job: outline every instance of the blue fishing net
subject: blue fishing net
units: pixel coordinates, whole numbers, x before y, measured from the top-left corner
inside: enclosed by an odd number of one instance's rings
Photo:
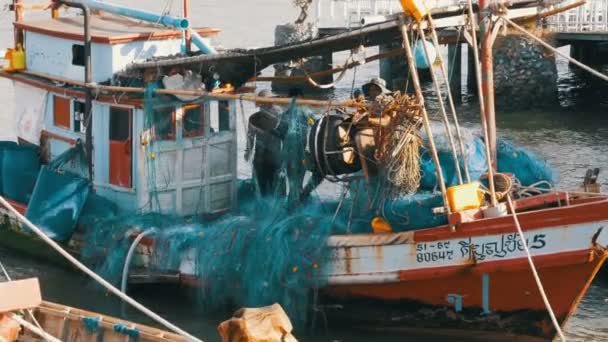
[[[307,128],[316,120],[314,115],[293,103],[272,126],[280,137],[281,146],[265,146],[278,152],[271,159],[273,164],[272,191],[262,194],[256,178],[239,180],[237,191],[238,202],[234,211],[219,218],[204,220],[199,217],[179,218],[171,212],[159,213],[159,195],[164,190],[155,184],[158,162],[150,156],[156,143],[152,141],[144,149],[150,202],[140,212],[120,213],[102,200],[91,196],[83,211],[83,221],[87,227],[83,256],[102,276],[118,285],[125,262],[127,252],[135,236],[153,229],[154,247],[148,266],[153,272],[181,272],[194,276],[201,282],[199,291],[200,307],[206,311],[231,310],[241,307],[255,307],[280,303],[296,326],[303,326],[310,312],[311,292],[327,284],[320,273],[329,258],[326,241],[331,234],[373,233],[370,223],[375,216],[383,217],[396,232],[406,231],[447,224],[446,215],[434,213],[432,209],[443,206],[442,196],[436,190],[437,181],[434,172],[434,166],[427,152],[423,150],[421,168],[423,175],[420,192],[412,195],[394,197],[386,181],[380,176],[366,181],[360,172],[344,183],[344,196],[321,197],[313,191],[308,197],[302,198],[301,192],[314,176],[306,171],[309,161],[305,152]],[[482,140],[469,132],[466,136],[467,160],[472,179],[479,179],[486,171],[485,155]],[[447,185],[457,184],[456,170],[444,136],[437,132],[439,153]],[[529,163],[517,175],[525,179],[529,173],[537,178],[546,176],[545,172],[535,173],[543,163],[519,149],[514,163]],[[104,219],[90,215],[98,206],[104,208]],[[499,158],[506,149],[501,142],[499,146]],[[144,126],[150,127],[152,118],[148,118]],[[269,143],[261,138],[256,144]],[[153,93],[149,92],[145,95],[151,98]]]
[[[499,172],[511,173],[515,175],[522,185],[529,186],[542,181],[545,181],[553,185],[558,181],[556,173],[545,160],[541,159],[532,152],[523,148],[517,146],[513,143],[504,139],[497,140],[497,166]],[[544,187],[547,185],[539,185]]]
[[[83,147],[80,143],[69,149],[40,170],[32,195],[27,208],[26,217],[45,232],[48,236],[57,241],[65,242],[70,239],[74,231],[81,212],[89,195],[90,185],[88,180],[72,172],[66,170],[65,165],[70,161],[74,161],[76,165],[86,166]]]
[[[514,175],[522,185],[528,186],[543,181],[553,184],[557,181],[556,173],[545,160],[540,158],[532,152],[505,139],[497,139],[497,158],[498,172],[510,173]],[[483,139],[467,130],[463,130],[463,140],[465,144],[466,155],[471,181],[480,180],[487,172],[487,163]],[[434,126],[433,131],[443,175],[446,186],[453,186],[458,184],[458,179],[453,157],[446,135],[442,132],[438,126]],[[421,190],[430,190],[437,189],[437,182],[436,169],[430,152],[425,146],[421,150],[421,171],[422,175]],[[463,161],[457,146],[461,171],[464,179]],[[428,140],[423,133],[426,147],[428,146]]]

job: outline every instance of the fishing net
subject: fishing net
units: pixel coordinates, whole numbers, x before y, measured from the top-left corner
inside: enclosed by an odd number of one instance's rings
[[[547,162],[532,152],[524,148],[516,146],[514,143],[504,139],[499,139],[497,143],[497,164],[499,172],[509,173],[514,174],[521,184],[525,186],[530,186],[540,182],[547,182],[542,186],[553,185],[558,181],[557,175]]]
[[[180,273],[199,283],[200,307],[206,311],[231,310],[241,307],[255,307],[280,303],[297,326],[303,327],[311,310],[314,290],[327,285],[321,271],[329,259],[326,241],[331,234],[373,233],[371,222],[377,217],[383,218],[395,232],[399,232],[447,224],[447,215],[434,213],[434,209],[443,206],[442,195],[435,190],[437,183],[424,135],[419,136],[411,122],[386,137],[385,155],[379,154],[379,161],[395,158],[394,169],[379,168],[378,174],[365,177],[354,163],[349,163],[343,150],[331,150],[324,162],[319,165],[318,156],[311,148],[311,137],[332,138],[325,127],[342,127],[347,132],[352,123],[338,115],[318,115],[292,102],[288,108],[268,116],[264,113],[252,121],[248,146],[254,178],[239,180],[236,192],[238,201],[230,212],[209,217],[196,213],[186,217],[177,217],[174,199],[165,199],[171,176],[171,166],[160,157],[166,142],[154,139],[153,134],[172,134],[171,121],[165,123],[166,130],[161,129],[153,107],[147,107],[144,126],[151,134],[142,141],[147,198],[136,211],[118,210],[101,198],[90,196],[82,214],[86,245],[82,255],[102,276],[116,284],[120,281],[128,249],[137,235],[150,230],[154,245],[144,247],[152,252],[150,257],[135,257],[132,267],[145,266],[152,272]],[[467,160],[472,179],[479,179],[486,171],[482,139],[466,131]],[[440,159],[446,181],[450,185],[458,183],[452,156],[441,127],[434,127]],[[335,196],[321,196],[315,190],[324,178],[336,182],[342,191]],[[539,161],[518,149],[515,163],[530,163],[523,170],[537,170]],[[351,172],[346,178],[327,173],[336,164]],[[149,103],[159,103],[150,90],[146,95]],[[353,137],[346,133],[336,135],[350,142]],[[94,215],[95,208],[99,208],[104,218]],[[533,174],[534,179],[546,176],[541,172]],[[270,136],[258,135],[260,127]],[[507,150],[501,143],[499,157]],[[202,171],[205,159],[200,158]]]
[[[526,186],[542,182],[553,185],[557,180],[556,174],[547,162],[532,152],[500,137],[497,142],[497,158],[498,172],[509,173],[515,176],[521,184]],[[462,133],[466,154],[466,159],[470,175],[471,181],[480,180],[487,172],[487,160],[485,154],[485,148],[483,139],[466,128]],[[453,159],[453,155],[446,135],[443,131],[444,127],[436,123],[432,128],[444,179],[446,186],[453,186],[458,184],[458,178]],[[428,149],[424,148],[421,152],[421,171],[422,175],[421,190],[432,190],[438,187],[435,164]],[[464,176],[464,171],[462,157],[458,153],[460,169]],[[428,146],[428,137],[422,132],[424,146]]]
[[[56,157],[46,165],[42,166],[38,174],[34,189],[28,204],[26,216],[30,221],[42,229],[46,235],[57,241],[66,242],[71,238],[90,191],[90,183],[88,179],[83,177],[87,172],[84,148],[79,142]],[[27,229],[24,224],[22,228]]]

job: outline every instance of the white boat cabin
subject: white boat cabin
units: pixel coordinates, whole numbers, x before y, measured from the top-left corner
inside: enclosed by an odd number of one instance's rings
[[[227,101],[198,101],[194,103],[183,103],[174,98],[155,105],[153,113],[146,117],[144,99],[125,96],[97,95],[92,103],[92,118],[94,185],[96,193],[114,202],[122,209],[129,211],[152,210],[183,215],[212,215],[232,209],[236,192],[236,157],[235,106]],[[84,82],[83,16],[40,20],[26,20],[15,23],[15,28],[22,30],[27,70],[21,79],[14,78],[16,107],[15,124],[18,137],[42,147],[43,158],[50,160],[64,152],[79,140],[85,141],[84,106],[84,92],[57,82],[46,81],[43,75]],[[94,83],[110,80],[130,63],[154,57],[180,54],[183,33],[109,14],[103,13],[92,15],[92,75]],[[199,34],[207,39],[219,32],[214,29],[199,29]],[[150,195],[151,190],[156,194],[154,202]]]

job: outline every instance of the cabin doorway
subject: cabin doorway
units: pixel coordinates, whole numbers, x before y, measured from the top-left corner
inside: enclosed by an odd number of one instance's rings
[[[132,188],[132,110],[128,108],[116,107],[110,107],[109,142],[109,180],[110,184],[127,188]]]

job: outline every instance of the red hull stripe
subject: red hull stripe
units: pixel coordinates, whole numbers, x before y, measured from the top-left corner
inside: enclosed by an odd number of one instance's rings
[[[573,205],[565,207],[545,209],[531,212],[519,213],[518,216],[522,227],[525,231],[551,227],[564,226],[596,221],[608,220],[608,200],[601,200],[603,201]],[[510,215],[496,218],[483,219],[471,222],[463,223],[457,227],[455,232],[452,232],[450,228],[446,226],[415,231],[414,238],[416,242],[425,242],[458,238],[499,234],[504,234],[516,232],[514,224],[513,217]]]

